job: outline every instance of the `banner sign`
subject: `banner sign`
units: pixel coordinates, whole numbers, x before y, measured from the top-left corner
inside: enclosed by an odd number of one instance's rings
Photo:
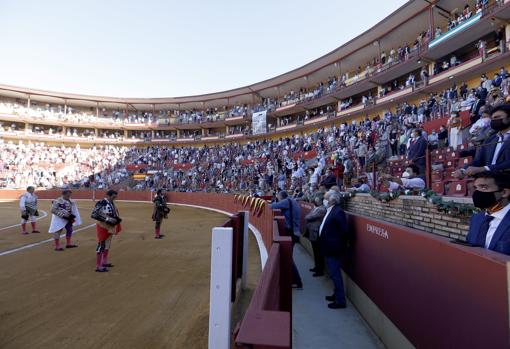
[[[253,133],[254,135],[263,134],[267,133],[267,111],[265,110],[266,111],[257,112],[252,114],[252,127]]]

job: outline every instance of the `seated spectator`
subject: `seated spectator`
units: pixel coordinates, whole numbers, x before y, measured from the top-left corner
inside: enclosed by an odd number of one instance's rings
[[[493,108],[504,104],[505,102],[503,94],[500,89],[499,87],[494,87],[494,85],[491,89],[489,96],[487,100],[487,104],[488,104]]]
[[[428,137],[429,148],[432,149],[436,149],[438,146],[438,135],[434,129],[433,129],[431,133]]]
[[[337,184],[337,181],[335,176],[332,170],[330,169],[328,169],[326,173],[326,177],[322,180],[320,184],[321,186],[325,186],[328,190],[333,186]]]
[[[471,218],[467,241],[473,245],[505,254],[510,255],[510,175],[500,172],[480,172],[475,177],[473,199],[473,204],[484,211],[474,214]]]
[[[366,192],[370,191],[370,187],[367,183],[367,178],[365,177],[361,177],[360,176],[358,185],[348,189],[350,190],[358,192]]]
[[[469,133],[471,137],[471,141],[476,145],[481,144],[484,140],[495,132],[490,126],[491,121],[491,117],[492,107],[489,105],[480,108],[481,118],[474,123],[469,130]]]
[[[415,190],[421,190],[425,188],[425,182],[422,178],[418,177],[418,170],[417,166],[413,165],[409,165],[406,169],[401,178],[389,176],[387,174],[384,178],[388,181],[387,182],[390,191],[394,191],[402,189],[404,190],[408,189]]]
[[[438,137],[438,144],[440,148],[441,148],[446,146],[448,142],[448,133],[447,129],[445,125],[442,125],[439,130]]]
[[[487,138],[477,150],[474,160],[465,170],[463,169],[454,173],[455,176],[461,176],[465,174],[473,176],[480,172],[489,171],[504,171],[510,169],[510,104],[505,104],[493,109],[491,116],[491,128],[497,132],[495,134]]]

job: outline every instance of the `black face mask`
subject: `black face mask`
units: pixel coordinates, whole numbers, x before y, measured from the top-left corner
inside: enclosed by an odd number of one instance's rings
[[[497,204],[498,200],[495,195],[495,193],[500,191],[502,190],[499,190],[491,192],[484,192],[476,190],[475,190],[472,197],[474,206],[478,208],[483,209],[489,208]]]
[[[491,128],[497,131],[501,131],[509,127],[510,126],[509,124],[504,122],[504,119],[497,119],[495,120],[491,120],[490,124]]]

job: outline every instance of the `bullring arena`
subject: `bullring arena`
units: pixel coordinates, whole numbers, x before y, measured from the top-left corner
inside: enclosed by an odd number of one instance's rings
[[[48,2],[4,0],[0,2],[0,32],[4,33],[0,66],[0,349],[154,349],[158,348],[195,349],[413,349],[491,349],[510,348],[510,0],[398,0],[349,2],[318,0],[314,2],[234,1],[59,1]]]
[[[88,217],[94,203],[91,199],[78,201],[78,206],[84,218],[82,225],[76,229],[75,239],[79,248],[55,254],[47,232],[49,225],[50,199],[41,203],[41,218],[38,222],[41,233],[26,237],[19,234],[18,201],[5,199],[0,202],[2,214],[0,232],[1,283],[0,290],[0,348],[80,348],[97,347],[120,348],[206,348],[209,305],[210,245],[211,228],[224,222],[227,217],[223,214],[206,210],[181,206],[171,206],[171,215],[162,228],[166,238],[162,243],[154,239],[152,231],[147,229],[151,224],[152,206],[150,202],[121,201],[117,206],[125,219],[125,230],[113,241],[112,260],[115,266],[102,280],[92,273],[94,265],[93,253],[96,243],[94,221]],[[260,260],[256,243],[250,242],[250,286],[252,289],[260,270]]]

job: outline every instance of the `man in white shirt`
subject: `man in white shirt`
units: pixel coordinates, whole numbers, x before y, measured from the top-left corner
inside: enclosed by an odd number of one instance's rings
[[[418,177],[417,178],[419,169],[416,165],[409,165],[405,170],[401,178],[389,176],[386,176],[385,178],[390,191],[395,191],[401,189],[421,190],[425,188],[425,182],[422,178]]]
[[[469,232],[467,236],[467,241],[472,244],[483,248],[510,255],[510,174],[501,172],[482,172],[477,174],[474,184],[475,190],[473,194],[473,205],[483,210],[483,211],[473,215],[470,222]]]

